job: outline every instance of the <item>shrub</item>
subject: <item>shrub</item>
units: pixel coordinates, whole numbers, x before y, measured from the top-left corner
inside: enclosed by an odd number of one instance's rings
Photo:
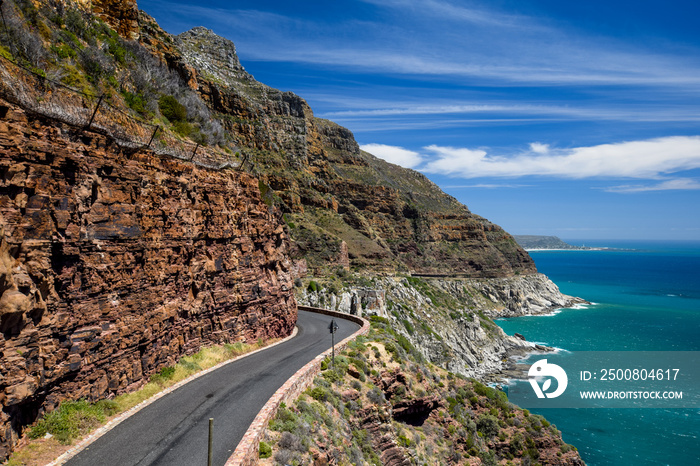
[[[272,457],[272,449],[270,445],[263,441],[261,441],[259,445],[259,457],[263,459]]]
[[[130,108],[135,111],[142,114],[146,113],[147,107],[146,99],[144,98],[143,94],[139,93],[133,93],[126,91],[123,93],[125,101]]]
[[[186,121],[174,121],[173,126],[174,131],[184,137],[191,137],[193,133],[194,129],[192,125]],[[196,141],[199,142],[201,145],[201,141]]]
[[[380,405],[384,403],[385,399],[383,392],[377,387],[375,387],[371,390],[367,392],[367,397],[372,404]]]
[[[369,319],[371,323],[379,324],[390,325],[390,324],[389,320],[385,318],[380,316],[372,315]]]
[[[410,447],[412,443],[411,440],[404,435],[403,434],[398,436],[398,443],[402,446],[406,448]]]
[[[303,452],[307,450],[302,441],[298,436],[290,432],[284,432],[281,437],[278,443],[280,448]]]
[[[329,398],[329,394],[328,390],[322,387],[314,387],[309,393],[311,397],[315,400],[320,401],[325,401]]]
[[[80,60],[82,67],[88,80],[93,83],[97,83],[101,78],[105,72],[105,70],[99,56],[86,49],[80,52]]]
[[[492,437],[498,434],[500,427],[498,421],[498,419],[491,415],[486,414],[482,414],[479,418],[476,424],[477,426],[477,430],[483,434],[488,437]]]
[[[185,121],[187,117],[187,108],[179,102],[176,98],[171,95],[163,95],[158,99],[159,108],[162,115],[172,122]]]
[[[486,451],[488,452],[483,452],[480,454],[480,458],[483,466],[497,466],[498,464],[498,460],[497,460],[494,452],[492,451]]]
[[[332,383],[333,383],[337,382],[343,378],[343,377],[339,372],[338,370],[332,369],[333,370],[328,370],[324,372],[323,372],[322,376],[327,380]]]
[[[106,40],[107,44],[107,48],[108,52],[112,55],[117,62],[121,64],[125,64],[127,51],[126,50],[119,41],[120,40],[110,37]]]
[[[58,45],[55,45],[50,48],[56,53],[59,58],[63,59],[72,58],[76,57],[77,53],[73,48],[66,44],[62,44]]]
[[[277,463],[284,465],[291,464],[291,462],[293,454],[290,450],[282,449],[275,453],[274,458]]]
[[[299,419],[296,413],[287,408],[284,404],[281,404],[277,412],[275,419],[270,422],[270,429],[281,432],[294,432],[297,428]]]
[[[89,33],[89,28],[83,16],[79,10],[75,8],[70,8],[65,14],[64,22],[67,30],[71,32],[77,36],[85,38]]]

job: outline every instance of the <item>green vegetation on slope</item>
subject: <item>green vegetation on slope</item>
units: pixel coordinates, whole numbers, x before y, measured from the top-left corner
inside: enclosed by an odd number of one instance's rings
[[[471,464],[475,459],[482,464],[582,464],[575,448],[562,442],[559,431],[540,416],[533,415],[510,404],[503,392],[445,371],[425,362],[409,343],[394,336],[384,319],[374,317],[372,333],[366,338],[360,338],[337,357],[333,366],[330,360],[323,361],[322,372],[311,387],[290,406],[282,406],[270,426],[260,458],[269,458],[262,464],[291,464],[383,465],[391,458],[392,464]]]
[[[58,2],[16,0],[2,5],[7,27],[0,27],[0,41],[3,45],[2,55],[40,75],[91,96],[101,96],[114,107],[133,114],[152,124],[167,128],[199,144],[227,146],[232,144],[232,140],[199,96],[178,75],[138,42],[122,38],[104,22],[72,1]]]

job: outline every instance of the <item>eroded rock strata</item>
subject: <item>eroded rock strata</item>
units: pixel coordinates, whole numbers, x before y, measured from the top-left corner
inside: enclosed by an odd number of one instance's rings
[[[0,456],[5,457],[23,427],[64,399],[100,399],[135,388],[145,382],[152,373],[206,344],[284,336],[292,330],[296,320],[296,304],[292,291],[287,235],[278,213],[262,202],[256,178],[231,170],[215,172],[145,152],[127,153],[103,136],[73,130],[30,116],[2,101],[6,113],[0,121],[0,331],[0,396],[3,408],[0,417]]]
[[[296,246],[294,256],[305,259],[312,270],[323,273],[336,264],[343,264],[343,255],[349,259],[348,265],[361,270],[393,272],[407,271],[444,276],[499,277],[535,273],[536,268],[532,260],[502,228],[475,214],[418,172],[391,164],[361,150],[351,131],[332,122],[315,117],[306,101],[293,93],[279,91],[256,81],[241,65],[232,42],[203,27],[198,27],[174,37],[164,32],[142,13],[141,42],[155,54],[161,56],[201,97],[215,113],[228,116],[222,122],[246,156],[247,169],[254,170],[275,195],[277,204],[286,212],[292,238]]]

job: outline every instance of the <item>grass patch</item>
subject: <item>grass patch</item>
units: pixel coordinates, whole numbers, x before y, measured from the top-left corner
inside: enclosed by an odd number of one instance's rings
[[[183,357],[175,366],[163,368],[160,372],[151,376],[151,381],[138,391],[118,396],[114,399],[118,404],[121,412],[129,409],[154,395],[164,389],[177,383],[198,372],[212,367],[222,362],[252,351],[262,346],[260,342],[249,344],[239,342],[232,344],[226,344],[222,346],[214,346],[205,348],[190,356]]]
[[[47,457],[53,459],[65,451],[66,446],[87,435],[93,430],[106,422],[110,416],[119,414],[150,398],[164,389],[198,372],[212,367],[222,362],[253,351],[278,340],[273,339],[266,342],[260,341],[250,344],[240,342],[204,348],[197,353],[182,358],[175,366],[165,367],[153,375],[148,383],[137,391],[119,396],[112,400],[102,400],[92,403],[85,400],[65,401],[55,410],[45,415],[29,431],[28,436],[33,440],[21,449],[14,452],[6,464],[13,466],[28,464],[44,464]],[[48,433],[54,437],[49,440],[42,438]]]
[[[54,436],[60,443],[69,444],[74,440],[88,433],[101,424],[105,422],[108,417],[118,412],[119,408],[116,402],[109,400],[104,400],[94,403],[90,403],[85,400],[71,401],[61,403],[59,407],[42,418],[29,432],[29,438],[36,439],[43,437],[48,433]]]

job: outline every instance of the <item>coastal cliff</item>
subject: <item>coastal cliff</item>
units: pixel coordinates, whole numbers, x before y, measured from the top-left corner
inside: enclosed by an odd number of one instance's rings
[[[32,116],[4,102],[5,115],[0,122],[0,291],[1,369],[0,390],[2,397],[0,455],[6,456],[25,426],[66,398],[96,400],[134,389],[146,382],[153,373],[208,344],[287,336],[296,323],[296,303],[293,295],[287,236],[277,214],[262,201],[257,179],[231,170],[215,172],[146,152],[123,151],[107,137],[83,132]]]
[[[303,98],[259,83],[242,67],[233,43],[199,27],[173,37],[142,11],[134,19],[135,2],[81,1],[79,11],[68,1],[19,2],[15,7],[2,6],[9,23],[0,52],[41,84],[37,100],[50,99],[58,86],[67,86],[87,104],[76,111],[90,115],[103,99],[117,114],[153,127],[151,140],[176,139],[193,147],[181,161],[150,151],[148,140],[126,147],[107,134],[88,131],[86,123],[68,125],[26,111],[14,103],[0,101],[0,326],[2,331],[0,456],[8,453],[26,426],[67,398],[96,400],[134,389],[160,369],[207,344],[288,335],[296,321],[295,291],[301,302],[384,318],[428,360],[458,373],[480,377],[499,369],[508,350],[532,346],[504,334],[488,317],[543,311],[573,302],[537,271],[533,261],[506,231],[470,211],[420,173],[393,165],[360,150],[351,131],[315,116]],[[189,162],[200,148],[224,153],[238,169],[208,170]]]
[[[341,287],[329,282],[324,285],[316,282],[311,286],[297,289],[297,299],[301,304],[327,308],[358,315],[379,317],[391,323],[396,332],[406,338],[429,362],[465,376],[481,378],[504,369],[505,360],[509,354],[535,350],[535,344],[508,335],[490,319],[492,318],[543,314],[558,308],[584,303],[581,299],[562,294],[554,284],[541,274],[495,279],[424,278],[414,277],[377,277]]]
[[[350,131],[329,121],[316,118],[305,100],[291,93],[278,91],[256,81],[241,65],[233,43],[199,26],[172,39],[172,46],[165,46],[167,34],[151,24],[142,30],[142,41],[179,71],[214,112],[231,116],[223,121],[225,126],[235,137],[250,163],[250,168],[270,189],[275,201],[285,213],[298,258],[303,258],[310,269],[323,273],[347,257],[349,266],[359,271],[384,272],[410,271],[445,275],[460,274],[473,277],[503,277],[537,272],[533,261],[503,229],[474,214],[420,173],[391,164],[362,151]]]

